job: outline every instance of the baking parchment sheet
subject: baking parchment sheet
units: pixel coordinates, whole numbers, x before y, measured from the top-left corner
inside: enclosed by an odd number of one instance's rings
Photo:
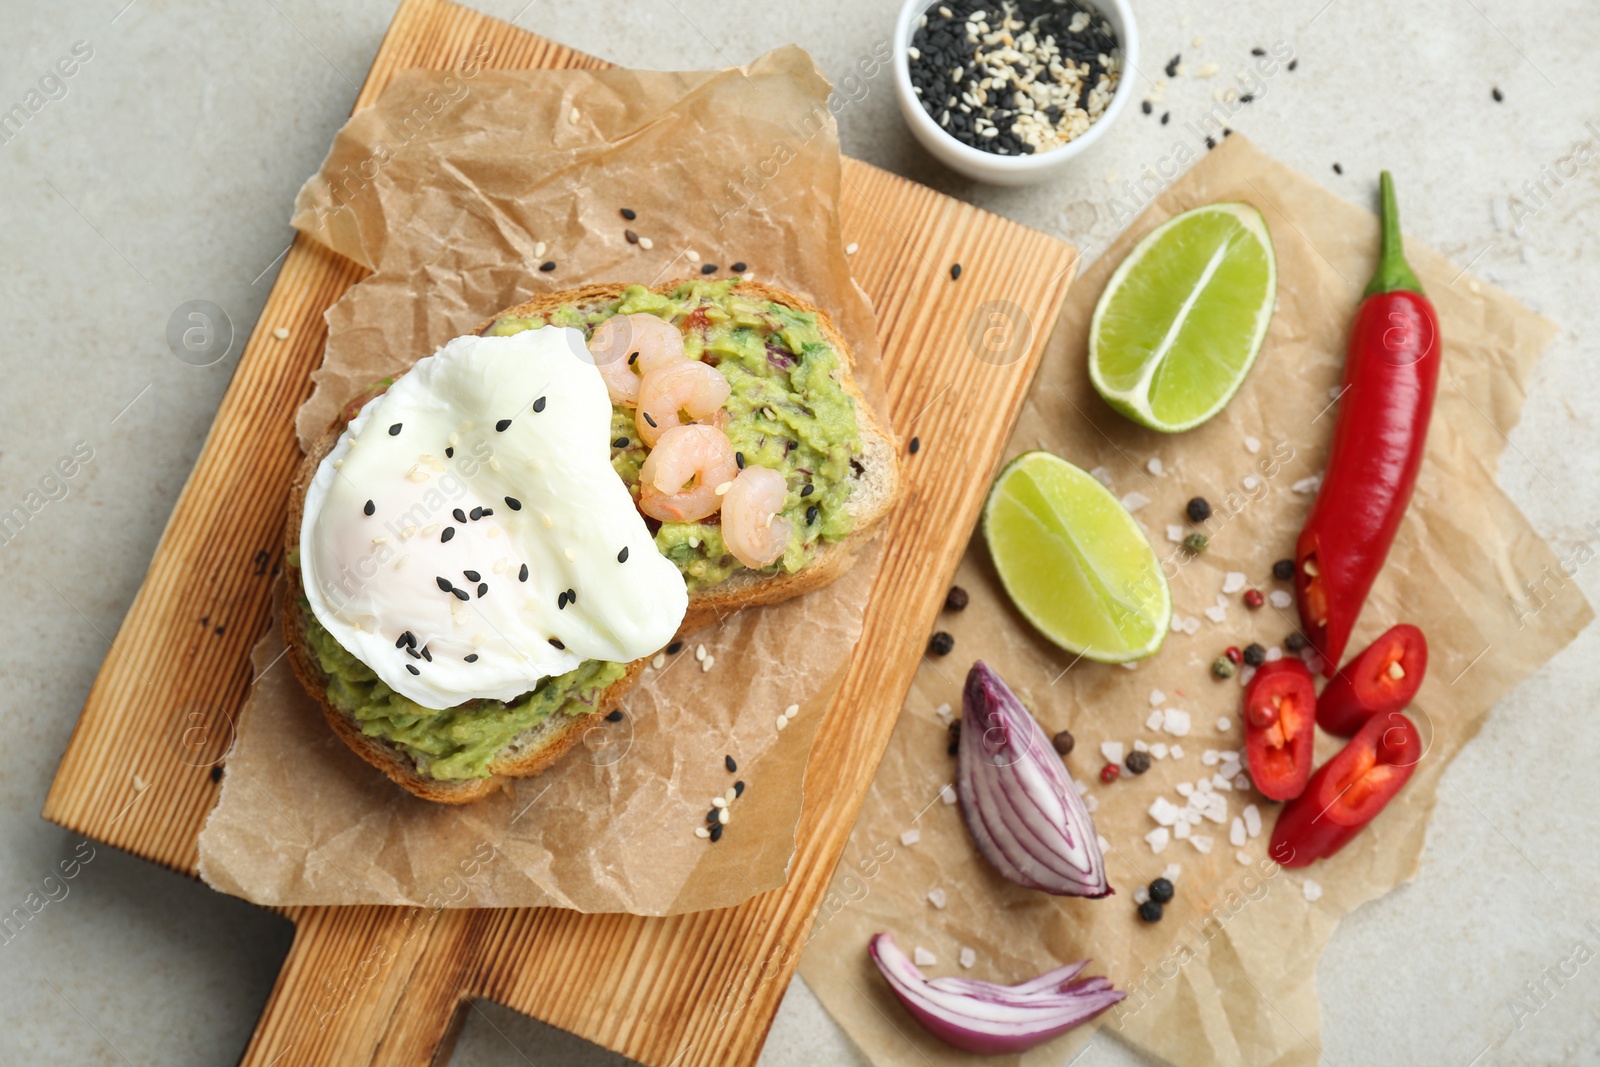
[[[1022,1055],[985,1058],[985,1063],[1038,1067],[1067,1063],[1101,1026],[1154,1058],[1175,1064],[1316,1065],[1320,1052],[1315,965],[1339,918],[1415,874],[1442,770],[1480,728],[1492,704],[1567,644],[1593,616],[1576,585],[1564,582],[1531,599],[1523,581],[1561,572],[1562,563],[1495,483],[1495,467],[1525,398],[1525,382],[1555,326],[1415,243],[1405,251],[1440,313],[1445,355],[1425,460],[1408,515],[1349,645],[1352,653],[1399,620],[1420,624],[1430,640],[1429,676],[1409,712],[1429,746],[1410,783],[1373,824],[1334,859],[1290,872],[1266,855],[1277,806],[1250,792],[1227,791],[1229,821],[1193,828],[1213,841],[1209,855],[1178,839],[1157,856],[1143,838],[1157,825],[1146,811],[1158,795],[1184,806],[1174,786],[1214,776],[1205,752],[1242,750],[1241,680],[1214,681],[1208,665],[1227,645],[1276,647],[1298,626],[1294,606],[1246,610],[1238,592],[1220,593],[1229,571],[1266,593],[1289,588],[1271,577],[1272,562],[1291,555],[1330,442],[1349,326],[1378,252],[1378,220],[1265,155],[1236,133],[1163,193],[1072,289],[1006,456],[1043,447],[1086,469],[1100,469],[1143,525],[1170,575],[1176,614],[1198,630],[1172,633],[1161,651],[1132,669],[1077,660],[1041,639],[1006,601],[980,535],[974,537],[955,580],[970,592],[971,606],[937,621],[956,638],[950,657],[925,660],[800,963],[804,979],[874,1064],[971,1063],[930,1037],[894,1001],[865,953],[871,934],[889,929],[908,953],[921,945],[939,961],[923,970],[1014,983],[1085,956],[1129,998],[1086,1026]],[[1264,349],[1243,387],[1223,412],[1199,429],[1173,437],[1145,430],[1111,412],[1094,393],[1086,374],[1087,323],[1109,276],[1137,240],[1177,213],[1225,199],[1255,204],[1270,227],[1278,258],[1278,305]],[[1015,886],[994,874],[974,851],[958,807],[940,796],[955,775],[940,705],[958,714],[965,669],[980,657],[1005,677],[1050,733],[1069,728],[1077,741],[1067,766],[1094,799],[1114,896],[1098,901],[1056,898]],[[1182,745],[1144,775],[1101,784],[1102,742]],[[1177,896],[1157,925],[1137,920],[1132,892],[1177,863]],[[1192,558],[1168,537],[1190,532],[1183,505],[1196,494],[1213,504],[1208,551]],[[1266,828],[1241,849],[1229,843],[1231,822],[1249,802],[1260,808]],[[1191,730],[1181,737],[1144,727],[1155,706],[1190,711]],[[1319,732],[1318,765],[1344,743]],[[1400,175],[1401,197],[1422,193],[1421,176]],[[970,970],[958,964],[962,946],[977,953]],[[1204,613],[1226,605],[1219,623]]]
[[[328,346],[313,395],[296,416],[302,447],[321,433],[345,402],[500,311],[537,293],[601,282],[659,283],[745,262],[747,275],[802,295],[829,311],[855,353],[857,381],[881,412],[882,386],[872,310],[849,274],[839,231],[840,160],[827,83],[804,52],[790,46],[723,72],[488,71],[480,53],[456,72],[407,71],[341,130],[320,172],[301,190],[293,222],[301,231],[374,272],[327,311]],[[555,905],[583,910],[664,914],[729,906],[783,882],[793,850],[810,741],[857,638],[877,555],[870,547],[848,579],[795,601],[738,613],[694,636],[625,701],[623,721],[595,726],[555,768],[477,804],[451,808],[416,799],[372,770],[335,738],[288,668],[276,623],[254,650],[257,677],[243,711],[219,801],[200,838],[202,876],[213,886],[263,904],[408,904],[432,907]],[[693,836],[709,805],[738,779],[748,785],[719,844]],[[801,711],[782,732],[775,721],[790,703]],[[701,670],[700,646],[715,666]]]

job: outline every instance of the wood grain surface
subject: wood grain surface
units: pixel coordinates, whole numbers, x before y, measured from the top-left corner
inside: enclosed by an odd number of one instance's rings
[[[582,914],[554,909],[434,911],[385,907],[287,909],[297,936],[242,1063],[418,1065],[444,1061],[455,1030],[474,997],[489,997],[645,1063],[678,1067],[754,1063],[887,741],[984,494],[1077,264],[1072,247],[865,164],[845,160],[842,214],[846,240],[861,245],[851,265],[877,311],[891,418],[902,439],[922,444],[907,460],[905,497],[890,522],[859,645],[818,734],[807,770],[806,797],[789,884],[733,908],[666,918]],[[198,832],[216,798],[215,770],[233,742],[232,724],[253,676],[248,652],[268,626],[270,587],[279,566],[287,487],[299,454],[292,421],[322,354],[323,312],[365,272],[303,237],[295,239],[139,592],[96,679],[45,804],[47,819],[178,871],[195,872]],[[605,63],[442,0],[404,0],[356,103],[369,105],[400,69],[455,67],[487,44],[491,68],[599,68]]]

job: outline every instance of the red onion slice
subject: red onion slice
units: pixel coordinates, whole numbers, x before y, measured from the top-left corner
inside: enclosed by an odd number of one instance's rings
[[[1125,993],[1111,988],[1109,981],[1100,977],[1071,982],[1087,964],[1087,960],[1064,967],[1014,987],[965,978],[943,977],[929,980],[898,947],[890,933],[878,933],[869,944],[869,952],[897,999],[931,1034],[955,1048],[978,1054],[1000,1054],[1021,1052],[1066,1032],[1124,999]]]
[[[1096,827],[1042,728],[994,671],[978,660],[969,673],[964,690],[958,766],[957,792],[968,827],[980,852],[1002,876],[1020,885],[1059,895],[1102,897],[1110,893]]]

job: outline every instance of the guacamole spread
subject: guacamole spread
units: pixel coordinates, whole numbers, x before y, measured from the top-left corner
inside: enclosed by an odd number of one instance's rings
[[[732,280],[690,282],[665,295],[631,285],[615,303],[591,312],[565,305],[539,318],[500,318],[486,333],[503,336],[549,324],[589,330],[614,314],[655,313],[681,327],[688,356],[715,366],[731,384],[724,429],[744,464],[768,467],[783,473],[789,486],[782,513],[796,532],[787,551],[763,573],[791,573],[804,567],[823,543],[844,539],[853,525],[847,508],[852,466],[860,453],[854,402],[841,384],[841,357],[823,336],[814,315],[732,292]],[[443,711],[423,707],[394,692],[325,630],[301,599],[309,648],[328,679],[328,703],[352,715],[365,735],[394,743],[416,760],[420,774],[442,780],[486,777],[492,757],[518,734],[555,714],[578,716],[593,711],[602,691],[626,674],[625,664],[590,660],[509,703],[477,699]],[[715,515],[699,523],[661,523],[655,534],[656,547],[683,572],[690,593],[713,587],[745,568],[725,549]],[[612,465],[637,499],[639,475],[647,451],[636,432],[632,408],[613,409]]]

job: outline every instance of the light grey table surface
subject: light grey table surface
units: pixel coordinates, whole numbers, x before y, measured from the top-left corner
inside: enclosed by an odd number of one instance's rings
[[[0,511],[40,494],[49,501],[0,547],[5,603],[0,660],[0,914],[19,906],[81,841],[38,818],[44,795],[90,684],[133,597],[288,243],[291,200],[343,121],[393,13],[391,0],[316,5],[308,0],[88,0],[71,4],[0,0],[0,111],[22,101],[80,41],[93,54],[69,80],[44,82],[47,103],[0,146]],[[1149,76],[1172,54],[1238,71],[1252,46],[1286,42],[1301,59],[1237,116],[1234,127],[1346,198],[1368,203],[1379,167],[1397,172],[1409,232],[1553,318],[1563,330],[1538,366],[1499,480],[1563,558],[1600,545],[1600,384],[1593,338],[1600,329],[1600,160],[1550,176],[1578,141],[1600,146],[1600,11],[1591,0],[1425,0],[1401,6],[1369,0],[1136,1]],[[1511,695],[1445,776],[1419,879],[1345,920],[1319,968],[1326,1063],[1535,1064],[1600,1063],[1600,902],[1600,811],[1593,782],[1600,755],[1600,638],[1593,629]],[[0,943],[0,1064],[220,1064],[238,1058],[291,938],[287,922],[102,846],[54,901]],[[824,71],[839,78],[891,31],[895,0],[815,0],[743,7],[679,0],[480,0],[490,13],[623,64],[668,69],[730,65],[790,41],[808,47]],[[1171,127],[1133,112],[1064,180],[1020,192],[971,186],[938,169],[909,139],[883,76],[839,120],[845,151],[1080,244],[1092,256],[1117,233],[1119,186],[1170,154],[1221,82],[1179,78],[1167,98]],[[617,1057],[488,1003],[471,1012],[453,1064],[611,1064]],[[763,1064],[860,1063],[859,1056],[798,980],[776,1020]],[[176,359],[164,338],[171,311],[189,299],[212,300],[230,316],[237,340],[222,362],[201,369]],[[1080,1064],[1138,1063],[1110,1037],[1096,1037]],[[1600,566],[1582,568],[1558,595],[1600,597]],[[76,448],[93,456],[62,483],[49,472]]]

